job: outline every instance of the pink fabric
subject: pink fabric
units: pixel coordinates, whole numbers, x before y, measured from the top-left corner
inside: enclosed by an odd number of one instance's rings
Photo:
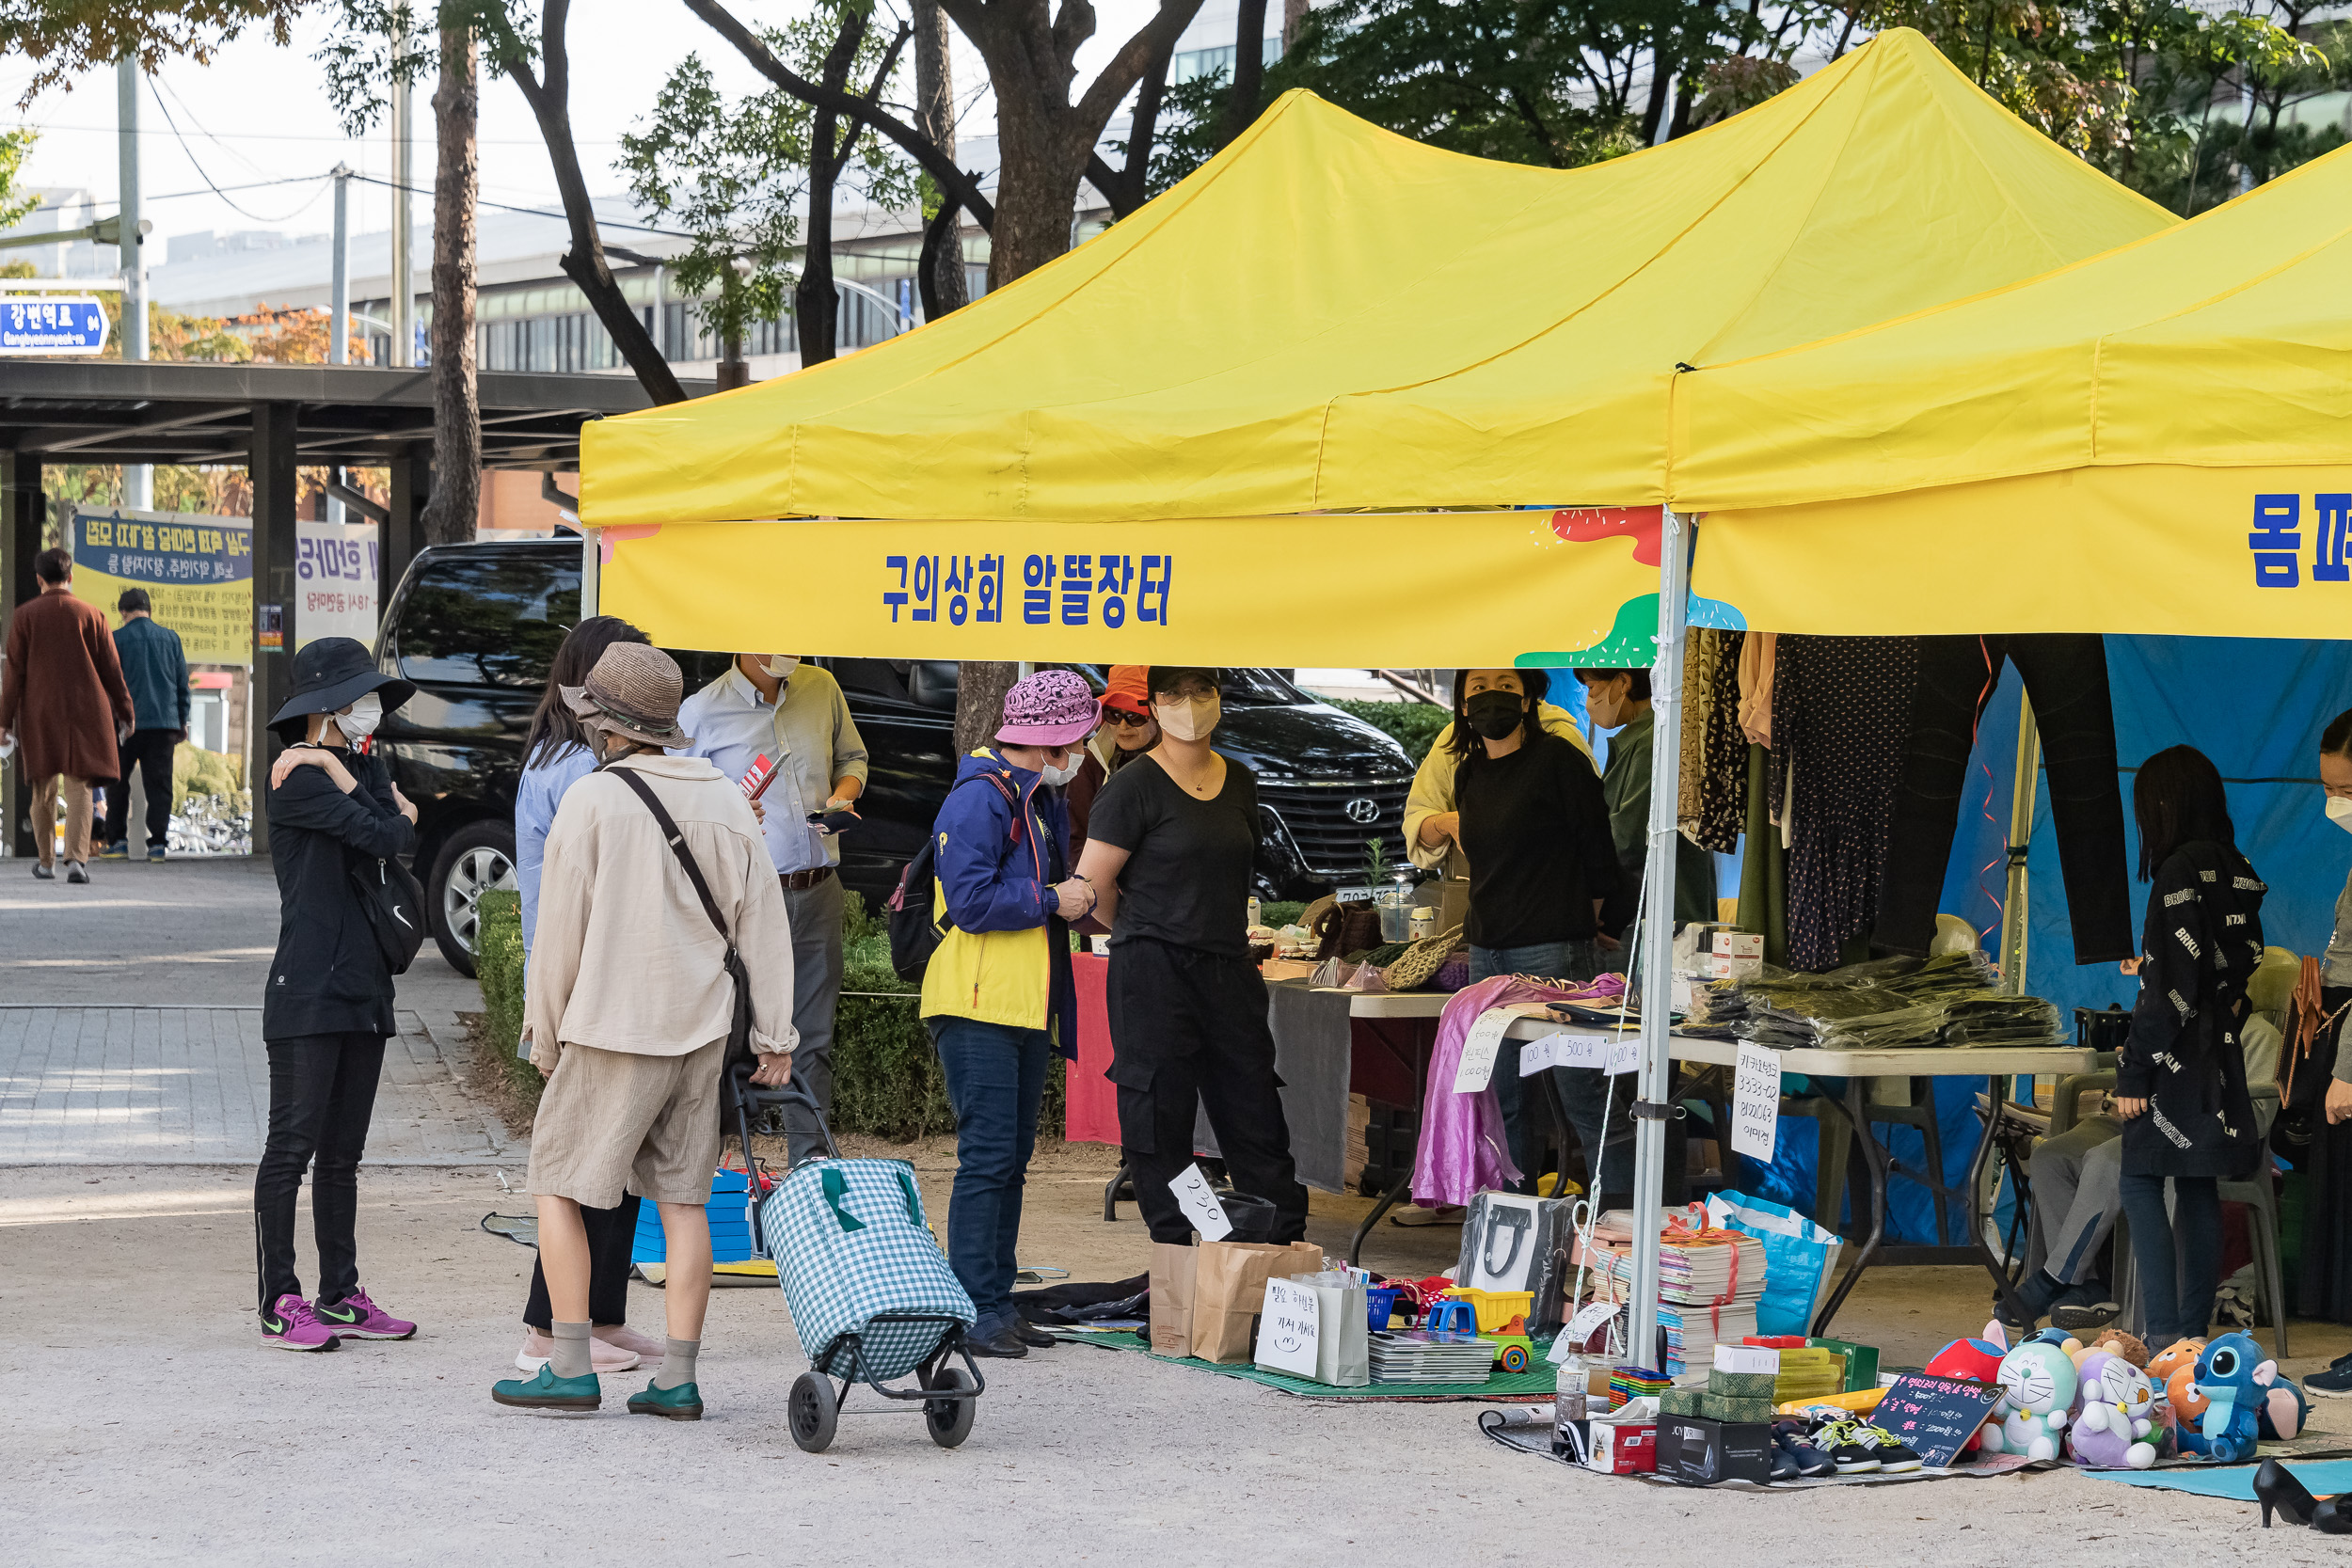
[[[1467,987],[1449,999],[1444,1007],[1424,1091],[1424,1103],[1411,1187],[1414,1201],[1420,1205],[1466,1204],[1481,1190],[1509,1190],[1522,1176],[1510,1158],[1503,1118],[1492,1085],[1475,1094],[1454,1094],[1453,1085],[1468,1033],[1481,1012],[1519,1003],[1573,1000],[1615,1001],[1625,993],[1624,976],[1613,973],[1581,989],[1546,986],[1517,975],[1496,976]]]

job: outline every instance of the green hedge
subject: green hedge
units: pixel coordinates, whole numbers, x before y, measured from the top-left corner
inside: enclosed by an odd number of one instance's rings
[[[1426,755],[1438,736],[1452,719],[1451,709],[1421,702],[1380,702],[1351,700],[1332,700],[1331,705],[1395,737],[1417,766]]]
[[[937,1056],[918,1016],[917,987],[900,980],[891,967],[885,926],[869,915],[859,894],[846,894],[844,974],[834,1053],[834,1132],[908,1139],[953,1130],[954,1122]],[[513,1054],[522,1023],[523,973],[518,895],[491,893],[483,897],[477,963],[491,1039],[517,1089],[535,1104],[541,1082],[537,1071]],[[1057,1139],[1064,1126],[1065,1075],[1057,1062],[1048,1072],[1040,1135]]]
[[[518,893],[489,891],[480,895],[476,955],[477,975],[484,998],[489,1046],[497,1053],[501,1070],[526,1103],[535,1106],[544,1084],[540,1074],[528,1061],[515,1054],[524,1018],[524,964]]]

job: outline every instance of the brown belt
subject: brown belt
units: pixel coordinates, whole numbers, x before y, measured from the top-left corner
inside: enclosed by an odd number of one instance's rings
[[[779,873],[781,886],[787,891],[804,891],[818,885],[834,874],[834,867],[829,865],[789,873]]]

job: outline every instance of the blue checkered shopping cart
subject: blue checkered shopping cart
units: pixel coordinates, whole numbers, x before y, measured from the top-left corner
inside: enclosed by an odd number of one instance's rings
[[[776,1180],[763,1196],[753,1184],[745,1198],[752,1237],[760,1256],[772,1258],[810,1370],[795,1381],[789,1400],[790,1434],[804,1451],[821,1451],[831,1445],[839,1410],[856,1383],[863,1382],[886,1400],[921,1401],[930,1435],[942,1447],[955,1448],[968,1435],[984,1382],[963,1341],[977,1312],[930,1230],[910,1164],[899,1161],[842,1159],[828,1130],[823,1131],[828,1157],[806,1160]],[[751,1109],[796,1102],[817,1112],[814,1101],[797,1082],[775,1091],[752,1085],[747,1062],[731,1077],[733,1108],[749,1166]],[[916,1381],[912,1390],[884,1386],[911,1372]]]

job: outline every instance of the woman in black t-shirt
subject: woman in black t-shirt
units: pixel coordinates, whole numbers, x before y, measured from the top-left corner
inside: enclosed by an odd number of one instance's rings
[[[1599,974],[1604,953],[1620,945],[1602,929],[1602,907],[1619,892],[1621,875],[1603,789],[1589,759],[1566,740],[1543,729],[1538,715],[1549,679],[1541,670],[1466,670],[1457,674],[1451,746],[1456,755],[1455,812],[1428,819],[1422,830],[1453,835],[1469,863],[1470,886],[1467,927],[1471,982],[1512,973],[1584,982]],[[1585,1149],[1589,1185],[1593,1152],[1610,1142],[1597,1193],[1613,1195],[1630,1186],[1630,1151],[1622,1139],[1624,1093],[1613,1117],[1607,1077],[1597,1069],[1560,1069],[1553,1080]],[[1492,1079],[1524,1190],[1532,1191],[1536,1152],[1523,1082],[1518,1071],[1518,1042],[1506,1041]]]
[[[1154,665],[1148,675],[1149,703],[1163,737],[1152,752],[1113,776],[1095,799],[1079,872],[1098,895],[1095,915],[1113,931],[1106,994],[1122,1140],[1143,1217],[1154,1242],[1184,1243],[1192,1230],[1168,1187],[1190,1162],[1196,1103],[1205,1108],[1235,1188],[1275,1204],[1277,1243],[1303,1239],[1309,1199],[1296,1176],[1276,1077],[1265,986],[1248,950],[1247,904],[1261,830],[1254,777],[1247,768],[1212,751],[1209,739],[1221,713],[1217,671]]]

